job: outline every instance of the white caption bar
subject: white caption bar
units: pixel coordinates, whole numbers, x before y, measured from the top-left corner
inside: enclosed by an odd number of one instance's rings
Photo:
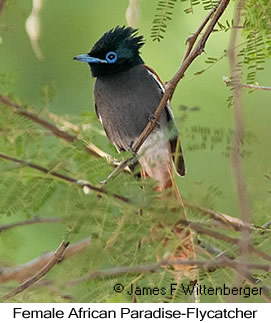
[[[90,303],[75,303],[71,304],[63,303],[31,303],[33,304],[20,303],[16,304],[12,303],[0,304],[1,323],[12,322],[48,322],[52,323],[59,322],[107,322],[115,321],[136,322],[140,320],[140,322],[164,322],[168,321],[189,322],[214,322],[219,319],[219,322],[260,322],[258,321],[266,322],[266,318],[271,314],[271,308],[270,304],[239,304],[234,303],[228,304],[184,304],[180,303],[168,304],[159,304],[155,303],[149,304],[130,304],[106,303],[102,304]]]

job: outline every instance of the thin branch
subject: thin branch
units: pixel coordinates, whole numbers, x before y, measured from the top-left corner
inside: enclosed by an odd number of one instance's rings
[[[24,109],[18,104],[13,101],[8,97],[0,95],[0,103],[7,107],[11,108],[13,112],[30,120],[38,124],[42,127],[50,131],[53,135],[66,141],[70,143],[74,143],[79,140],[76,136],[72,135],[67,132],[60,129],[51,123],[41,118],[37,115]],[[111,156],[100,149],[92,143],[84,144],[85,151],[91,155],[97,157],[101,157],[106,159],[109,163],[114,165],[118,164]]]
[[[187,50],[184,57],[183,61],[189,56],[198,37],[216,10],[216,8],[213,8],[206,17],[196,31],[192,35],[187,38],[186,43],[188,46]]]
[[[269,220],[261,226],[265,229],[269,229],[269,228],[271,224],[271,220]]]
[[[246,88],[252,89],[255,90],[260,90],[271,91],[271,87],[266,86],[262,86],[249,84],[240,84],[241,87]]]
[[[4,159],[8,161],[12,162],[31,168],[48,175],[62,180],[66,182],[69,182],[81,187],[86,188],[100,194],[104,195],[111,196],[125,203],[129,203],[131,201],[126,197],[122,196],[118,194],[108,192],[105,189],[94,186],[87,182],[73,178],[69,176],[58,173],[54,171],[50,171],[50,170],[34,163],[18,159],[4,154],[0,153],[0,158]]]
[[[262,267],[262,263],[258,268],[255,268],[249,264],[245,264],[240,262],[239,263],[235,261],[236,267],[234,268],[236,272],[244,278],[250,285],[258,287],[259,283],[259,279],[255,278],[253,274],[252,273],[247,270],[249,269],[262,270],[266,271],[270,271],[271,267],[271,265],[265,264],[264,263]],[[220,250],[212,246],[204,246],[202,242],[200,244],[200,248],[203,248],[203,250],[206,250],[209,256],[209,252],[212,255],[216,254],[216,259],[225,259],[233,262],[233,258],[227,255],[225,251],[223,252]],[[261,286],[262,292],[262,296],[265,300],[269,302],[271,301],[270,294],[270,287],[266,286],[267,285],[263,285]],[[240,270],[240,269],[242,265],[242,270]],[[257,263],[256,266],[258,265]],[[234,301],[233,299],[232,302]]]
[[[97,193],[106,195],[111,196],[127,204],[131,204],[131,200],[129,198],[116,194],[112,194],[108,192],[104,189],[96,187],[86,182],[78,180],[68,176],[60,174],[56,172],[51,172],[47,169],[38,165],[11,157],[0,153],[0,158],[17,163],[21,164],[21,165],[29,167],[65,181],[69,182],[84,188],[87,188],[96,192]],[[184,220],[179,220],[178,222],[186,226],[188,225],[194,230],[214,237],[218,239],[223,240],[236,245],[236,244],[240,245],[240,240],[232,238],[217,232],[209,230],[210,229],[205,229],[200,225]],[[249,245],[249,250],[254,253],[266,260],[271,260],[271,256],[264,253],[254,247]]]
[[[54,217],[50,218],[46,218],[34,217],[33,219],[19,222],[3,225],[0,226],[0,234],[4,231],[17,227],[22,226],[35,224],[44,223],[52,223],[59,222],[62,220],[59,218]]]
[[[271,91],[271,87],[267,86],[263,86],[252,84],[241,84],[243,83],[239,84],[239,87],[244,88],[248,88],[254,90],[258,90]],[[229,77],[223,77],[223,80],[227,87],[228,86],[233,86],[233,84]]]
[[[257,269],[249,265],[243,263],[242,272],[241,274],[240,270],[239,265],[241,266],[241,264],[236,263],[236,269],[235,267],[236,272],[244,278],[250,285],[258,287],[259,285],[259,279],[255,278],[253,274],[246,269]],[[227,255],[225,251],[223,252],[220,250],[212,246],[204,246],[204,243],[200,242],[200,248],[203,248],[203,250],[207,251],[207,255],[216,255],[216,259],[224,259],[228,260],[233,261],[233,258]],[[265,285],[261,285],[262,292],[262,296],[265,300],[269,302],[271,301],[270,294],[270,289],[269,287]],[[260,264],[261,268],[258,268],[258,270],[264,270],[262,266]],[[268,266],[264,269],[268,269],[269,264]],[[262,265],[266,266],[265,264]]]
[[[78,186],[92,190],[100,194],[110,196],[119,200],[127,204],[131,204],[132,206],[132,201],[128,198],[117,194],[113,194],[104,190],[106,189],[96,187],[84,181],[81,181],[65,175],[60,174],[56,172],[51,172],[47,169],[38,165],[11,157],[0,153],[0,158],[26,166],[32,168],[41,172],[60,179]],[[236,245],[236,244],[240,245],[240,240],[232,238],[217,232],[207,229],[203,229],[202,225],[192,223],[186,220],[180,220],[177,222],[186,226],[190,226],[194,230],[214,237],[218,239],[223,240]],[[264,259],[271,261],[271,256],[270,256],[250,245],[249,246],[249,250]],[[152,207],[147,208],[152,210]]]
[[[26,166],[32,168],[41,172],[71,183],[84,188],[87,188],[96,192],[97,193],[113,197],[127,204],[131,204],[131,200],[128,198],[117,194],[113,194],[108,192],[104,189],[96,187],[86,182],[78,180],[68,176],[60,174],[56,172],[51,172],[47,169],[38,165],[11,157],[0,153],[0,158]],[[180,219],[178,222],[186,226],[188,225],[194,230],[214,237],[218,239],[223,240],[236,245],[236,244],[240,245],[241,240],[232,238],[217,232],[208,229],[204,229],[201,225],[189,222],[189,221]],[[256,254],[262,258],[271,261],[271,256],[268,255],[249,244],[248,246],[248,250]]]
[[[269,302],[271,301],[270,294],[270,288],[264,285],[259,286],[259,282],[257,278],[256,280],[251,273],[246,270],[245,276],[238,272],[238,267],[242,265],[251,270],[255,270],[267,272],[271,272],[271,265],[267,264],[245,263],[241,263],[230,259],[225,257],[224,258],[220,257],[218,261],[202,260],[174,260],[166,261],[166,260],[156,263],[144,265],[132,266],[115,267],[93,272],[87,275],[69,282],[66,284],[70,287],[95,279],[102,279],[106,277],[117,277],[122,275],[137,274],[143,274],[160,272],[164,270],[162,267],[177,265],[188,266],[195,266],[200,267],[207,271],[212,271],[218,268],[231,268],[237,271],[249,284],[261,289],[261,295],[265,300]],[[35,287],[46,286],[55,284],[53,280],[43,280],[36,284],[35,283]]]
[[[264,229],[264,227],[257,227],[251,224],[247,223],[245,223],[241,220],[237,218],[234,218],[228,215],[218,211],[216,211],[196,205],[187,200],[183,200],[184,205],[190,209],[194,211],[200,212],[201,214],[206,215],[218,222],[227,228],[236,231],[240,231],[244,228],[247,230],[253,231],[257,229]]]
[[[0,268],[0,283],[4,283],[10,281],[16,281],[21,283],[27,280],[41,270],[54,256],[54,252],[49,252],[44,254],[39,257],[34,259],[29,262],[18,266],[7,268]],[[72,245],[68,246],[63,257],[63,261],[77,254],[88,247],[90,244],[91,240],[90,238],[86,238]]]
[[[56,123],[61,125],[63,129],[68,130],[70,130],[78,136],[80,136],[80,133],[81,129],[84,130],[90,130],[95,132],[100,135],[105,137],[106,135],[104,131],[105,130],[99,129],[101,128],[96,127],[90,123],[84,124],[80,124],[80,126],[76,124],[72,123],[61,116],[55,114],[50,111],[46,111],[46,114],[50,120],[54,121]],[[112,157],[109,154],[110,158]]]
[[[229,243],[233,245],[240,246],[242,245],[242,239],[234,238],[228,236],[219,232],[211,230],[207,228],[202,224],[194,223],[193,222],[182,219],[181,219],[177,222],[187,227],[188,226],[192,229],[198,233],[204,234]],[[248,244],[247,248],[250,253],[253,253],[263,259],[267,261],[271,262],[271,256],[263,252],[252,245]]]
[[[29,167],[41,172],[74,184],[87,189],[92,190],[100,194],[103,194],[111,196],[126,203],[131,203],[131,200],[129,198],[116,194],[112,194],[106,191],[105,189],[96,187],[83,180],[79,180],[47,169],[36,164],[22,160],[0,153],[0,158],[13,162],[20,164],[20,165]],[[184,205],[192,210],[195,210],[203,214],[207,215],[225,225],[229,228],[229,227],[239,232],[243,226],[251,230],[256,229],[252,225],[243,223],[241,220],[233,218],[228,215],[198,206],[184,199]]]
[[[116,267],[94,272],[81,278],[74,280],[68,284],[73,285],[78,284],[89,280],[111,276],[118,276],[123,274],[136,273],[144,273],[161,271],[164,269],[160,267],[176,265],[191,266],[196,266],[201,267],[206,270],[211,270],[218,267],[228,267],[233,269],[237,268],[241,265],[249,269],[259,270],[267,272],[271,272],[271,265],[267,264],[246,263],[242,263],[232,260],[225,258],[220,259],[212,261],[206,260],[176,260],[170,261],[164,260],[160,262],[152,264],[142,265],[130,267],[131,266]]]
[[[44,128],[48,129],[52,134],[58,137],[63,139],[68,142],[74,142],[76,138],[77,137],[73,136],[66,132],[61,130],[54,125],[32,113],[27,111],[24,109],[18,104],[13,101],[8,97],[0,95],[0,103],[7,107],[12,108],[12,111],[19,115],[24,117],[38,124]]]
[[[162,98],[154,114],[154,117],[149,121],[147,125],[134,144],[132,150],[136,153],[150,134],[155,128],[158,120],[168,101],[172,96],[179,82],[183,77],[185,72],[197,56],[199,56],[204,50],[205,45],[215,25],[226,9],[228,5],[230,0],[221,0],[214,14],[212,9],[213,15],[204,33],[188,56],[185,58],[180,67],[176,73],[173,77],[167,84],[166,89]],[[208,17],[212,14],[209,12]]]
[[[246,264],[239,263],[241,264],[238,265],[234,268],[237,273],[242,277],[244,278],[246,282],[250,285],[255,286],[259,288],[257,283],[257,279],[255,279],[251,273],[247,270]],[[261,287],[261,295],[263,299],[268,302],[271,302],[270,292],[270,288],[264,285],[262,286]],[[233,302],[234,302],[234,298],[232,297],[233,298]],[[242,268],[242,270],[239,269]],[[231,296],[233,296],[232,294]]]
[[[33,163],[22,160],[0,153],[0,158],[26,166],[42,172],[51,176],[59,178],[67,182],[70,182],[84,188],[87,188],[101,194],[109,195],[113,197],[126,203],[131,203],[130,199],[126,197],[116,194],[112,194],[106,191],[105,189],[96,187],[90,184],[85,181],[81,181],[72,177],[55,172],[45,168]],[[231,217],[225,214],[197,206],[186,200],[184,200],[184,205],[189,208],[197,211],[203,214],[207,214],[214,219],[229,227],[229,226],[235,230],[240,231],[244,227],[250,230],[256,229],[252,225],[243,223],[242,221]],[[1,226],[0,231],[1,233]]]
[[[36,114],[30,111],[25,110],[19,105],[13,101],[8,97],[0,95],[0,103],[7,107],[11,108],[13,112],[34,122],[38,124],[42,127],[50,131],[52,135],[62,139],[70,143],[74,143],[81,140],[79,136],[79,127],[67,121],[62,119],[61,117],[57,116],[51,112],[48,113],[49,118],[55,122],[63,123],[65,127],[77,133],[77,136],[72,135],[67,132],[60,129],[56,126],[49,122],[41,118]],[[107,159],[106,160],[110,166],[117,167],[120,165],[120,162],[115,159],[109,154],[103,151],[91,142],[83,144],[86,152],[95,157]],[[124,172],[131,173],[129,167],[124,167]]]
[[[47,274],[55,265],[63,260],[63,256],[69,244],[69,243],[63,240],[59,246],[44,267],[30,278],[25,281],[20,285],[16,288],[13,289],[2,297],[2,300],[5,301],[10,298],[15,296],[23,291],[28,288]]]

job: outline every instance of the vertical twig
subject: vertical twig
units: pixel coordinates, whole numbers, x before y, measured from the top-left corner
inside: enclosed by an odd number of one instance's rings
[[[6,1],[7,0],[0,0],[0,14],[1,14],[4,8]]]
[[[244,0],[238,0],[236,4],[234,21],[228,54],[232,78],[233,96],[233,116],[235,127],[235,133],[233,137],[232,168],[233,167],[234,176],[241,218],[244,223],[249,223],[251,218],[250,209],[246,191],[245,181],[242,166],[240,152],[240,148],[244,134],[244,129],[242,117],[243,109],[241,80],[241,71],[238,67],[237,52],[236,50],[238,39],[239,26],[241,21],[241,16]],[[242,228],[242,232],[240,242],[239,241],[241,263],[246,261],[249,253],[250,239],[250,233],[246,228]],[[236,276],[233,285],[236,286],[242,284],[240,277]],[[246,268],[241,264],[237,271],[243,275],[246,271]],[[230,301],[234,301],[233,295],[228,300]]]
[[[139,0],[129,0],[129,4],[125,14],[127,23],[128,26],[135,27],[138,23],[139,17],[140,15],[140,11]]]
[[[39,45],[40,32],[41,28],[40,17],[40,12],[42,8],[43,4],[43,0],[32,0],[32,9],[31,13],[25,22],[25,26],[26,32],[29,38],[33,51],[35,55],[39,60],[43,60],[43,55]]]
[[[241,13],[243,5],[243,0],[238,0],[236,6],[234,24],[231,37],[230,45],[228,53],[232,77],[233,93],[233,114],[235,126],[235,133],[233,137],[233,145],[232,162],[239,204],[241,214],[241,218],[244,223],[249,223],[251,218],[250,209],[246,191],[246,187],[241,163],[240,148],[241,143],[243,139],[244,134],[244,130],[242,116],[242,111],[243,107],[242,102],[242,89],[240,85],[241,83],[241,72],[237,64],[237,54],[236,50],[238,38],[238,27],[241,21]],[[242,238],[243,244],[242,248],[244,252],[248,249],[249,239],[249,231],[243,228],[243,236]]]

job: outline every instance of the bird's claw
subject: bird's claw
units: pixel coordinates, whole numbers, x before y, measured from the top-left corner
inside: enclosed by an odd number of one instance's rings
[[[152,123],[155,123],[159,128],[160,126],[160,124],[156,119],[154,115],[155,114],[150,114],[148,118],[148,121]]]

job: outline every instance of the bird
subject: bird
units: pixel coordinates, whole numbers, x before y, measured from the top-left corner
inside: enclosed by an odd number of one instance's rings
[[[152,118],[165,90],[164,86],[157,73],[151,68],[146,65],[140,55],[140,49],[144,43],[143,36],[138,35],[138,30],[131,27],[117,26],[102,35],[87,54],[75,56],[74,60],[87,63],[90,67],[91,73],[96,80],[94,87],[94,97],[96,114],[102,124],[109,141],[114,145],[119,152],[132,150],[133,145],[136,141],[148,123]],[[153,131],[148,137],[138,151],[138,160],[141,166],[141,176],[149,177],[157,181],[156,191],[162,191],[173,186],[173,168],[180,176],[185,176],[185,165],[179,135],[169,101],[160,116]]]
[[[143,36],[138,34],[138,30],[131,27],[117,26],[104,33],[88,53],[75,56],[74,59],[88,64],[92,75],[96,79],[94,87],[94,97],[96,114],[102,124],[109,141],[115,146],[118,151],[132,151],[134,144],[150,120],[153,120],[155,111],[165,91],[164,85],[156,72],[145,64],[140,54],[140,50],[144,43]],[[178,131],[174,119],[169,100],[157,121],[154,129],[141,146],[137,152],[142,177],[149,177],[156,181],[158,185],[153,188],[159,192],[164,192],[171,188],[175,196],[180,200],[180,195],[174,180],[173,171],[174,167],[178,175],[185,176],[185,164]],[[182,242],[168,259],[170,260],[183,259],[194,257],[193,241],[189,230],[175,226],[172,230]],[[189,271],[189,267],[175,266],[176,272],[185,272]],[[168,239],[164,238],[164,244],[168,244]]]

